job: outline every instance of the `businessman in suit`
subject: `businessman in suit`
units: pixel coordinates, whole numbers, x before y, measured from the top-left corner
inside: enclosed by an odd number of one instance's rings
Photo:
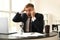
[[[25,7],[23,11],[21,13],[17,12],[18,13],[14,16],[13,21],[16,22],[23,22],[24,23],[24,27],[23,28],[24,32],[36,32],[43,33],[44,23],[44,19],[43,21],[44,18],[42,14],[38,13],[36,13],[34,9],[34,5],[30,3],[28,3]]]

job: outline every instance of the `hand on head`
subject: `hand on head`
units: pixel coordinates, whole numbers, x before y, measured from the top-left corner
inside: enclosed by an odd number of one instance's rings
[[[26,12],[27,16],[35,17],[33,16],[35,16],[35,12],[34,8],[30,7],[26,8],[26,6],[22,12]]]
[[[27,16],[29,16],[34,17],[35,15],[34,5],[30,3],[28,4],[27,4],[23,10],[22,11],[22,12],[26,12]]]

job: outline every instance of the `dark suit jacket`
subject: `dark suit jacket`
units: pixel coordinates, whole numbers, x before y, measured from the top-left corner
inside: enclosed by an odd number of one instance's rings
[[[37,32],[42,33],[43,31],[44,24],[43,15],[39,13],[36,13],[35,15],[36,19],[33,23],[33,20],[31,23],[31,27],[28,28],[30,28],[30,32]],[[20,15],[18,11],[17,13],[13,19],[14,22],[21,22],[21,20],[24,24],[24,25],[23,29],[25,33],[26,31],[26,22],[28,18],[26,14],[24,12],[21,16],[21,13]]]

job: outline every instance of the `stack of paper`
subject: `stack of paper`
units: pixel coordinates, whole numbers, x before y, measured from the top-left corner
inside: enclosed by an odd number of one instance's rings
[[[44,36],[46,34],[43,34],[35,32],[36,33],[28,33],[18,34],[20,33],[9,35],[9,37],[35,37],[40,36]]]

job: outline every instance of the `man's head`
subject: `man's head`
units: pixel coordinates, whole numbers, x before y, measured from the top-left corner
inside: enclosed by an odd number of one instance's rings
[[[35,10],[34,9],[34,5],[30,3],[26,5],[25,8],[26,14],[30,16],[31,15],[31,11]]]

